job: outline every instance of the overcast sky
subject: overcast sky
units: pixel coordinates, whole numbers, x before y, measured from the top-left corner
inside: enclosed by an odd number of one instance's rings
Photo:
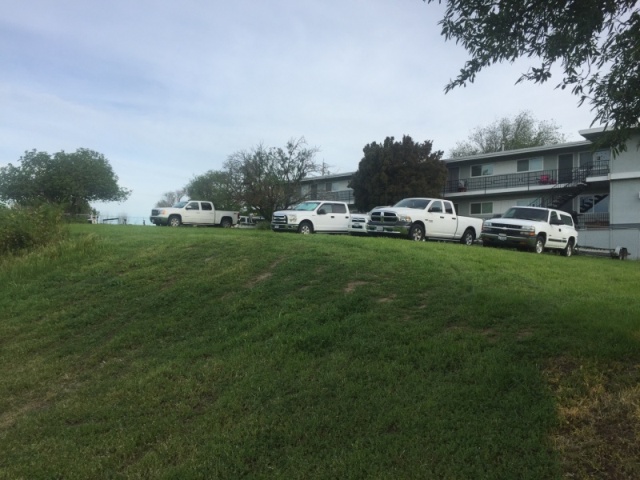
[[[181,188],[194,176],[220,167],[231,153],[258,145],[283,146],[289,138],[304,136],[309,145],[321,148],[317,159],[330,165],[333,173],[356,171],[365,144],[407,134],[419,142],[429,140],[446,154],[474,128],[527,109],[539,120],[555,120],[569,141],[582,139],[577,132],[590,126],[592,116],[587,105],[577,108],[577,97],[554,88],[559,78],[544,86],[514,83],[529,64],[524,63],[498,65],[481,73],[473,85],[444,94],[443,88],[468,58],[465,51],[453,42],[445,42],[437,23],[443,16],[443,7],[418,0],[180,0],[3,0],[0,9],[0,166],[17,162],[26,150],[67,151],[88,147],[107,156],[122,185],[134,191],[127,203],[94,204],[104,215],[126,214],[141,221],[164,192]]]

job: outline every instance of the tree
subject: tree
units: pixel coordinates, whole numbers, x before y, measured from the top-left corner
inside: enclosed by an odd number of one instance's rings
[[[366,211],[378,205],[391,205],[403,198],[415,196],[424,197],[440,197],[442,193],[447,177],[447,169],[442,159],[443,151],[432,152],[432,142],[415,143],[410,136],[405,135],[401,142],[395,142],[393,137],[387,137],[382,144],[374,142],[363,147],[364,156],[359,163],[358,168],[348,186],[354,190],[355,204],[359,210]]]
[[[213,202],[216,208],[223,209],[238,209],[241,203],[237,194],[237,190],[234,186],[234,180],[231,172],[226,170],[220,171],[211,170],[203,174],[194,177],[185,188],[189,197],[193,199],[205,200]]]
[[[186,193],[185,189],[180,189],[164,193],[161,199],[156,203],[155,207],[170,207],[181,200],[181,199]]]
[[[78,149],[75,153],[57,152],[52,156],[45,152],[30,151],[25,153],[16,166],[10,164],[0,169],[0,199],[20,205],[38,205],[46,203],[60,205],[67,214],[91,213],[90,201],[124,201],[130,195],[131,191],[118,186],[118,178],[114,173],[107,159],[100,153],[87,149]]]
[[[458,157],[509,150],[555,144],[566,141],[564,135],[559,132],[559,127],[552,121],[538,121],[528,112],[524,111],[512,118],[505,117],[485,127],[476,127],[466,141],[457,143],[450,153],[450,157]]]
[[[579,97],[579,105],[588,100],[596,114],[593,123],[603,124],[611,130],[603,140],[609,142],[617,150],[625,149],[624,142],[630,137],[632,129],[637,127],[640,116],[640,15],[637,0],[542,1],[536,0],[448,0],[444,18],[440,21],[442,35],[447,39],[462,44],[471,56],[455,79],[445,87],[445,91],[471,83],[482,69],[495,63],[505,61],[512,62],[521,57],[537,58],[541,62],[521,75],[516,83],[524,81],[543,83],[550,79],[552,66],[559,62],[564,75],[557,87],[564,89],[568,87]],[[423,0],[430,4],[436,0]]]
[[[303,198],[301,194],[301,183],[302,179],[320,170],[320,166],[315,160],[315,156],[319,149],[315,147],[308,147],[304,137],[289,140],[284,148],[267,148],[261,144],[248,151],[240,151],[231,155],[225,164],[225,168],[240,190],[236,193],[242,200],[244,205],[254,210],[269,220],[275,210],[287,208],[292,205],[299,203]]]

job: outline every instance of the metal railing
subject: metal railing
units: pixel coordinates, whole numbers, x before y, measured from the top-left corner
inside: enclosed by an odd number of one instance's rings
[[[474,192],[479,193],[497,189],[514,188],[529,190],[534,186],[547,186],[551,188],[558,184],[572,183],[579,179],[583,179],[587,176],[601,176],[609,174],[609,161],[600,161],[579,167],[564,169],[550,169],[532,172],[525,172],[460,179],[447,181],[444,193],[467,192]]]
[[[355,200],[352,188],[347,190],[343,190],[327,192],[318,192],[315,194],[309,194],[309,199],[322,200],[341,201],[346,203],[353,204]]]
[[[610,224],[610,213],[598,212],[596,213],[587,213],[579,214],[577,223],[576,228],[583,230],[609,228]]]

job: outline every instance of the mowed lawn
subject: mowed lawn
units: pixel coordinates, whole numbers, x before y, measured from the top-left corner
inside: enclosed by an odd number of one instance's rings
[[[640,263],[599,258],[544,255],[453,244],[339,236],[279,234],[256,230],[85,225],[74,226],[69,241],[27,256],[0,261],[0,479],[93,478],[388,478],[469,479],[640,478]]]

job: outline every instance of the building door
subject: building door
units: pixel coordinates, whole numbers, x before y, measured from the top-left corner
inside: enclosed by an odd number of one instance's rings
[[[573,154],[564,154],[558,156],[558,183],[571,183],[573,180]]]

